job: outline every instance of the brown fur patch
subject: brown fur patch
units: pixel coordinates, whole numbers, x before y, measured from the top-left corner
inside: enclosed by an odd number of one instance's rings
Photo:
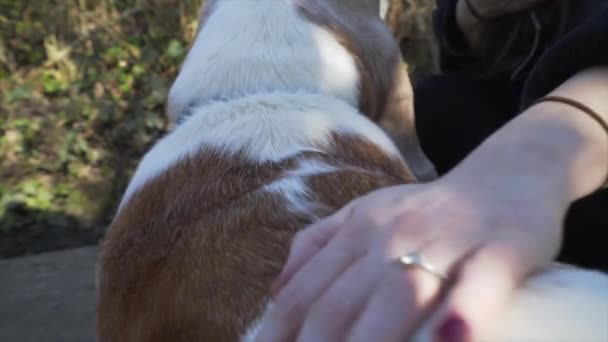
[[[259,316],[268,297],[270,283],[278,273],[286,258],[292,237],[299,230],[312,223],[314,216],[323,217],[334,212],[355,198],[385,186],[412,182],[413,178],[402,161],[388,157],[381,149],[362,138],[335,135],[333,147],[325,153],[304,153],[277,163],[254,164],[238,154],[230,157],[209,149],[203,149],[197,154],[178,163],[159,176],[151,180],[129,200],[118,214],[105,239],[101,258],[98,311],[98,337],[100,342],[139,341],[237,341],[248,326]],[[344,170],[310,177],[307,181],[312,190],[311,200],[321,205],[317,211],[306,215],[290,212],[284,198],[278,194],[259,191],[263,186],[278,180],[304,160],[318,160]]]

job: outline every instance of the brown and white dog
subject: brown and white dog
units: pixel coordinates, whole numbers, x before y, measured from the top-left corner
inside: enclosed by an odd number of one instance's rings
[[[178,123],[173,131],[157,143],[142,160],[126,192],[104,242],[100,259],[97,334],[99,342],[231,341],[252,340],[269,298],[269,287],[286,258],[292,237],[298,230],[330,214],[357,197],[382,187],[431,179],[435,172],[419,147],[414,129],[411,85],[400,64],[399,49],[378,15],[378,0],[209,0],[201,14],[201,29],[169,96],[169,116]],[[515,297],[497,328],[488,333],[496,341],[529,341],[535,336],[598,337],[602,293],[608,285],[601,275],[574,270],[554,270],[531,279]],[[566,318],[568,325],[556,324]]]

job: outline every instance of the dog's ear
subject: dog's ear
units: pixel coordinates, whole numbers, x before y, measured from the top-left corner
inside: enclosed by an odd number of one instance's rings
[[[435,180],[438,176],[434,166],[426,156],[421,147],[417,134],[415,121],[414,102],[413,90],[408,73],[404,65],[398,65],[394,70],[393,86],[386,99],[386,103],[383,111],[379,118],[378,123],[389,135],[395,143],[401,152],[409,167],[415,175],[418,181],[425,182]]]
[[[294,0],[298,5],[302,14],[311,22],[331,32],[342,45],[350,52],[356,63],[359,75],[359,110],[372,120],[377,121],[384,110],[385,101],[393,83],[393,68],[401,63],[400,51],[394,38],[380,17],[378,0]]]
[[[359,110],[369,118],[380,125],[394,140],[413,172],[420,181],[427,181],[436,178],[435,169],[422,151],[416,135],[413,101],[413,93],[409,77],[402,63],[401,52],[393,35],[380,17],[379,0],[295,0],[304,15],[312,22],[329,30],[351,54],[355,60],[359,74]]]

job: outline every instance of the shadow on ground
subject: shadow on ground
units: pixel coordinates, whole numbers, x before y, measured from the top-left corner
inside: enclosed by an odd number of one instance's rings
[[[36,254],[44,252],[97,244],[102,237],[107,223],[88,223],[66,213],[31,209],[20,203],[8,203],[5,209],[5,214],[0,219],[0,227],[8,227],[0,231],[0,259]]]

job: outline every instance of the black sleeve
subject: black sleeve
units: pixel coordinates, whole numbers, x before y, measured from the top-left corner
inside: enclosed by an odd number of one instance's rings
[[[525,108],[537,99],[549,93],[577,73],[591,67],[598,66],[608,66],[608,1],[596,1],[597,5],[587,11],[580,11],[581,21],[571,30],[544,51],[528,75],[521,97],[521,107]]]
[[[437,0],[437,7],[433,14],[433,19],[434,31],[438,42],[440,53],[440,64],[442,71],[447,72],[454,70],[461,70],[469,67],[474,68],[478,62],[472,53],[460,28],[457,23],[455,13],[458,0]]]
[[[535,29],[529,12],[499,18],[483,36],[489,41],[488,48],[481,56],[475,56],[470,49],[456,21],[456,5],[459,0],[437,0],[437,8],[434,13],[433,21],[440,52],[440,63],[443,73],[448,74],[453,71],[465,72],[509,84],[513,87],[520,108],[524,109],[537,99],[549,93],[575,74],[587,68],[608,64],[608,0],[578,0],[574,1],[554,0],[550,1],[544,6],[534,10],[541,25],[538,46],[534,42]],[[509,49],[503,52],[499,51],[502,45],[509,45]],[[522,72],[514,76],[514,71],[523,65]]]
[[[565,6],[561,5],[562,0],[554,0],[543,6],[532,11],[498,17],[490,22],[484,24],[480,36],[479,46],[475,52],[471,50],[459,25],[456,18],[456,8],[459,0],[438,0],[433,19],[435,32],[439,46],[440,56],[440,64],[443,72],[448,73],[452,71],[467,72],[484,78],[507,82],[518,82],[523,84],[523,78],[538,58],[540,52],[558,36],[557,31],[564,30],[567,15]],[[537,29],[535,21],[542,25],[542,30]]]

